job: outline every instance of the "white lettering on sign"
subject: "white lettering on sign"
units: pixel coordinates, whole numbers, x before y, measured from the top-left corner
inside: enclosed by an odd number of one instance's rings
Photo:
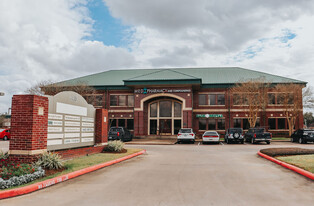
[[[48,126],[62,126],[62,121],[48,120]]]
[[[94,128],[82,128],[82,132],[93,132],[94,130]]]
[[[84,117],[82,117],[82,121],[89,122],[94,122],[94,118]]]
[[[63,119],[63,115],[55,114],[48,114],[48,119],[52,119],[61,120]]]
[[[66,133],[65,132],[64,137],[67,138],[80,137],[80,133]]]
[[[75,122],[65,121],[65,126],[80,126],[80,122]]]
[[[94,133],[81,133],[82,137],[93,137],[94,135]]]
[[[191,92],[191,89],[165,89],[167,88],[161,89],[154,89],[144,88],[142,89],[138,89],[134,90],[135,95],[136,94],[140,93],[139,94],[159,93],[187,93]]]
[[[64,134],[62,133],[48,133],[47,136],[48,139],[62,139],[64,136]]]
[[[80,143],[80,139],[76,138],[78,139],[66,139],[64,140],[64,144],[69,144],[76,143]]]
[[[80,132],[80,128],[70,127],[66,127],[64,128],[65,132]]]
[[[62,140],[47,140],[47,145],[57,145],[62,144]]]
[[[94,141],[94,138],[82,138],[82,142],[90,142]]]
[[[75,116],[65,115],[65,120],[74,121],[80,121],[80,117]]]
[[[62,127],[48,127],[48,132],[62,132]]]
[[[82,126],[87,127],[94,127],[94,123],[90,123],[82,122]]]
[[[69,104],[68,104],[57,102],[56,107],[56,111],[57,113],[68,114],[83,116],[87,116],[87,108],[85,107],[77,106]]]

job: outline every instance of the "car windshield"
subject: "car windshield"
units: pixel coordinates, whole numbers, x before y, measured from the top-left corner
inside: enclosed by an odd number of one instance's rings
[[[205,135],[217,135],[217,133],[215,132],[205,132],[204,136]]]
[[[110,131],[115,132],[121,132],[122,130],[122,128],[111,128]]]
[[[192,129],[180,129],[179,133],[192,133]]]
[[[231,131],[229,132],[235,132],[242,133],[242,129],[240,128],[233,128],[229,130]]]
[[[0,129],[0,132],[4,131],[6,129]]]

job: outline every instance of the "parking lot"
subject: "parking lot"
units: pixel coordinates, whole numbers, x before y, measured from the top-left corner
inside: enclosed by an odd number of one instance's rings
[[[0,205],[40,205],[44,202],[54,205],[182,205],[313,205],[314,188],[313,181],[255,155],[261,148],[278,147],[289,147],[293,146],[307,148],[314,148],[314,144],[303,145],[287,142],[274,142],[270,145],[262,144],[233,144],[229,145],[223,144],[202,145],[197,143],[193,144],[159,145],[128,145],[127,147],[147,149],[146,154],[116,165],[109,167],[27,195],[0,201]]]

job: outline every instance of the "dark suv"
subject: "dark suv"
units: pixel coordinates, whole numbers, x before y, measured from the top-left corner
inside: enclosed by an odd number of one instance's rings
[[[230,128],[226,131],[225,138],[225,142],[228,144],[232,142],[240,142],[242,145],[244,142],[243,129],[241,128]]]
[[[313,142],[314,140],[314,130],[304,129],[299,129],[295,131],[291,136],[291,142],[299,142],[300,144],[304,144],[310,141]]]
[[[127,141],[131,141],[133,137],[133,136],[129,130],[123,127],[111,127],[108,133],[108,140],[116,140]]]

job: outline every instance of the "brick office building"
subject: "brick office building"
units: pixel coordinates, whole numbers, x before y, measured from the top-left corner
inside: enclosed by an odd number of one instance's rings
[[[84,82],[93,87],[97,90],[96,100],[94,106],[102,108],[108,109],[111,126],[122,126],[130,129],[137,137],[161,135],[175,135],[180,128],[193,128],[194,132],[200,134],[207,130],[216,130],[223,135],[226,129],[232,127],[242,127],[245,131],[249,127],[247,115],[244,111],[243,106],[237,105],[230,94],[230,89],[238,82],[242,80],[260,78],[265,78],[266,81],[271,82],[275,85],[281,83],[292,83],[306,85],[306,82],[296,80],[269,74],[236,67],[231,67],[227,68],[191,68],[159,69],[113,70],[74,79],[63,82],[70,85],[79,82]],[[288,132],[287,120],[284,118],[283,109],[277,98],[278,94],[270,91],[268,105],[265,113],[261,113],[257,121],[257,126],[265,127],[266,129],[274,134],[283,134]],[[303,115],[301,111],[296,123],[296,128],[303,127]]]

